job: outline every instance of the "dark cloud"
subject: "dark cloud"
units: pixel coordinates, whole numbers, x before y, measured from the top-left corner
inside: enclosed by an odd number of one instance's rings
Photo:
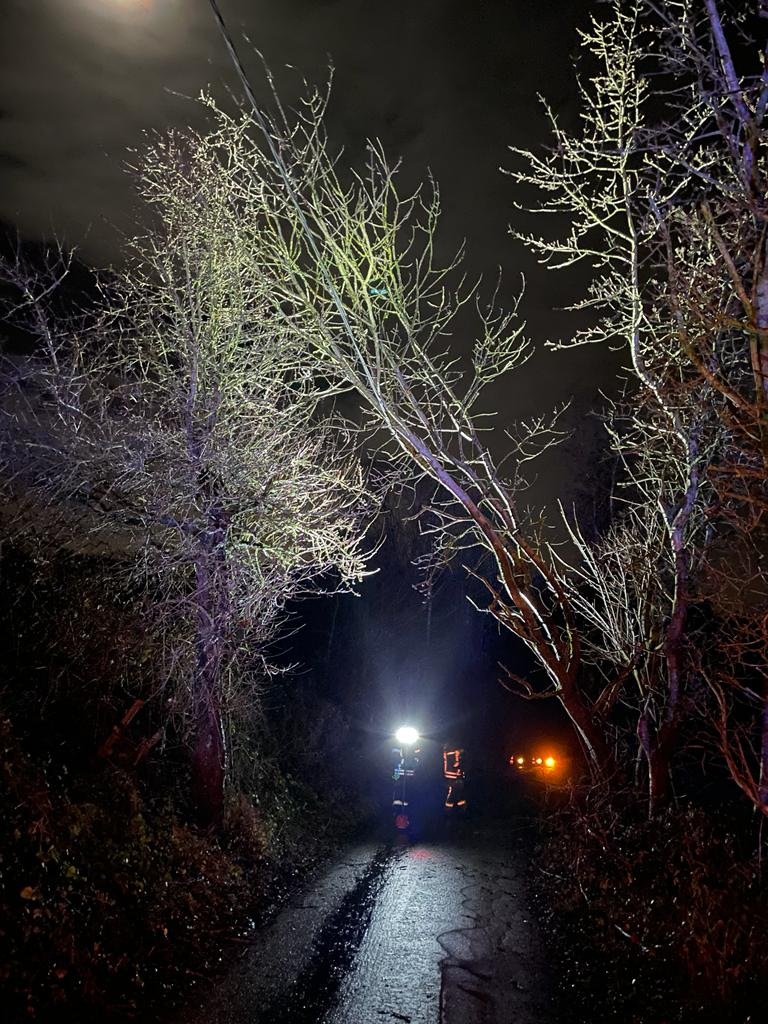
[[[17,170],[26,168],[27,166],[24,161],[13,153],[4,153],[0,152],[0,170],[4,169],[9,170]]]
[[[392,157],[403,157],[407,182],[415,181],[431,169],[441,186],[445,212],[444,249],[468,239],[468,270],[492,274],[502,265],[510,293],[518,288],[520,270],[529,277],[527,313],[536,336],[563,334],[565,321],[551,310],[569,299],[508,237],[507,225],[515,216],[512,184],[498,169],[509,160],[507,144],[535,145],[542,140],[543,122],[535,94],[541,91],[568,114],[577,26],[593,3],[583,0],[398,0],[382,5],[360,0],[219,0],[235,34],[244,31],[277,71],[282,94],[296,96],[302,76],[322,82],[330,56],[335,66],[335,86],[329,113],[329,134],[354,160],[369,137],[380,138]],[[0,121],[0,216],[33,237],[56,234],[81,247],[88,258],[101,262],[118,258],[121,234],[130,232],[138,215],[130,178],[125,172],[128,148],[142,145],[143,131],[199,122],[203,114],[190,99],[210,84],[218,96],[236,85],[206,0],[4,0],[0,51],[0,100],[6,116]],[[543,389],[555,400],[575,390],[590,396],[604,374],[605,353],[594,351],[540,360],[501,401],[513,412],[540,408]],[[253,54],[247,59],[256,83],[263,79]]]
[[[245,31],[275,68],[289,62],[311,80],[323,79],[329,55],[336,66],[336,87],[330,115],[332,135],[354,151],[368,137],[381,137],[393,155],[402,156],[414,177],[432,166],[449,199],[448,230],[455,234],[486,233],[489,220],[503,230],[510,199],[508,184],[497,174],[508,142],[526,141],[537,121],[535,90],[560,93],[568,79],[568,55],[574,43],[573,23],[581,5],[550,2],[459,2],[436,0],[378,5],[365,0],[256,0],[222,0],[234,32]],[[115,250],[108,223],[128,224],[132,216],[130,182],[123,172],[126,148],[140,144],[142,131],[195,120],[200,114],[181,96],[194,96],[210,83],[217,92],[233,79],[205,0],[5,0],[0,91],[6,115],[0,126],[0,147],[18,163],[6,167],[0,191],[0,214],[31,232],[64,231],[75,241],[90,231],[87,249],[105,256]],[[299,84],[285,72],[282,85],[290,94]]]

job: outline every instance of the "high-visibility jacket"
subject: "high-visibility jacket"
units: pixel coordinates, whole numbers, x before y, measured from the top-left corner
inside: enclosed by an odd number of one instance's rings
[[[464,773],[462,765],[462,757],[464,752],[461,748],[443,752],[443,765],[444,777],[447,779],[460,779],[464,777]]]

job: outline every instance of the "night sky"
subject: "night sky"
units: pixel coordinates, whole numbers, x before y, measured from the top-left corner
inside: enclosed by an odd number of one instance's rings
[[[246,59],[257,93],[264,94],[261,67],[240,36],[244,31],[275,71],[283,99],[289,104],[301,93],[301,77],[322,84],[331,60],[336,76],[327,125],[333,144],[344,147],[350,161],[359,160],[367,137],[380,138],[391,159],[403,158],[405,186],[419,181],[430,168],[441,187],[445,211],[440,244],[447,255],[466,238],[468,272],[494,278],[499,265],[504,275],[503,299],[516,294],[523,271],[528,282],[524,313],[536,341],[567,332],[566,318],[553,310],[575,296],[566,282],[542,271],[507,232],[516,217],[514,184],[499,171],[512,160],[508,144],[533,147],[545,141],[544,120],[536,95],[543,92],[566,121],[573,118],[573,64],[577,51],[576,27],[597,4],[579,0],[488,0],[472,3],[436,0],[376,5],[367,0],[222,0],[221,6]],[[83,259],[103,266],[120,260],[121,237],[134,231],[140,216],[126,164],[146,131],[202,123],[200,109],[191,99],[208,86],[226,104],[228,88],[238,88],[206,0],[2,0],[3,30],[0,45],[0,219],[29,239],[56,236],[77,247]],[[595,404],[598,387],[609,387],[616,367],[607,353],[593,348],[562,356],[540,348],[535,359],[494,395],[502,419],[539,412],[571,396],[574,439],[544,465],[535,495],[545,501],[557,493],[568,502],[582,484],[584,469],[594,454],[596,426],[583,415]],[[459,348],[471,339],[456,338]]]
[[[336,71],[328,125],[331,138],[354,162],[368,137],[380,138],[391,158],[404,158],[404,184],[419,181],[430,167],[441,187],[445,213],[441,238],[445,254],[467,239],[467,271],[493,277],[502,266],[508,297],[518,290],[521,270],[529,280],[525,315],[537,340],[567,332],[566,321],[551,311],[574,296],[564,281],[542,272],[506,231],[516,217],[514,184],[498,170],[512,161],[507,145],[535,146],[544,140],[544,122],[536,97],[543,92],[565,119],[573,116],[573,61],[577,51],[576,27],[596,5],[594,0],[486,0],[469,4],[446,0],[375,5],[365,0],[223,0],[222,8],[236,36],[245,32],[277,72],[283,97],[289,104],[301,91],[301,77],[323,83],[331,59]],[[190,99],[209,86],[224,100],[226,87],[238,88],[205,0],[2,0],[3,28],[0,49],[0,218],[32,238],[54,234],[79,248],[85,259],[105,264],[119,259],[121,236],[134,230],[137,212],[130,175],[125,170],[129,147],[141,146],[143,131],[201,123],[201,112]],[[596,381],[605,381],[605,352],[583,351],[574,356],[540,357],[504,397],[525,415],[541,409],[542,404],[576,394],[580,410],[592,403]],[[247,60],[258,92],[263,80],[257,59]]]

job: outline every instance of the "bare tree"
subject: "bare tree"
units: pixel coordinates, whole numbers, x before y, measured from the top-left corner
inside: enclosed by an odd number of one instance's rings
[[[652,800],[664,796],[687,687],[702,666],[691,655],[689,613],[692,602],[706,600],[716,576],[722,586],[728,562],[740,564],[762,526],[766,479],[764,432],[766,249],[764,142],[768,86],[763,38],[756,70],[736,68],[763,33],[757,11],[744,4],[725,8],[714,0],[655,3],[651,0],[613,1],[610,20],[595,19],[582,35],[589,71],[579,84],[581,119],[577,134],[565,130],[547,107],[554,145],[543,155],[517,150],[523,166],[512,177],[540,193],[542,211],[565,214],[572,226],[561,239],[518,234],[550,268],[590,267],[592,278],[587,295],[574,306],[592,319],[569,343],[626,345],[631,365],[631,427],[620,439],[628,475],[628,511],[618,516],[619,528],[645,546],[661,514],[663,555],[648,579],[648,561],[638,563],[629,590],[616,575],[624,560],[609,537],[607,561],[581,548],[595,601],[577,602],[590,618],[607,622],[621,641],[623,663],[642,650],[641,664],[656,650],[662,657],[639,690],[638,739],[648,761]],[[731,641],[727,616],[720,621],[724,646]]]
[[[269,672],[268,649],[284,617],[285,602],[310,594],[352,587],[366,572],[364,536],[375,501],[357,456],[354,429],[327,409],[327,388],[317,377],[309,349],[277,314],[271,283],[251,258],[250,241],[225,175],[211,173],[207,143],[170,138],[150,150],[141,167],[140,190],[156,217],[146,237],[135,240],[128,269],[106,284],[97,317],[89,331],[73,329],[49,314],[50,282],[35,275],[20,257],[4,269],[21,298],[15,312],[31,314],[31,325],[43,341],[42,352],[5,372],[3,479],[19,524],[40,531],[55,523],[60,539],[83,547],[99,539],[151,600],[153,630],[159,651],[158,686],[191,742],[194,796],[202,818],[214,824],[221,819],[227,763],[224,721],[242,700],[255,701],[260,683]]]
[[[435,261],[435,232],[440,213],[437,187],[402,198],[397,192],[395,174],[377,145],[370,145],[365,174],[341,173],[322,130],[326,94],[311,93],[297,115],[290,117],[280,108],[268,124],[269,146],[260,146],[250,113],[236,120],[213,108],[216,125],[203,142],[240,209],[252,261],[269,279],[270,295],[296,338],[312,346],[320,371],[333,386],[355,392],[376,436],[384,440],[390,462],[433,480],[444,499],[432,504],[427,514],[434,529],[450,538],[451,551],[477,545],[487,555],[487,566],[478,570],[489,592],[486,610],[517,635],[535,655],[545,674],[543,693],[561,700],[594,768],[610,763],[609,744],[577,682],[581,663],[580,642],[568,596],[542,524],[517,506],[525,465],[559,439],[557,417],[544,416],[506,431],[508,452],[503,465],[493,456],[489,433],[492,423],[482,405],[487,385],[522,364],[530,352],[515,308],[509,314],[479,303],[475,288],[451,285],[460,257],[445,267]],[[458,314],[472,301],[477,307],[479,330],[471,355],[462,366],[445,340]],[[527,679],[513,680],[531,696],[539,695]]]

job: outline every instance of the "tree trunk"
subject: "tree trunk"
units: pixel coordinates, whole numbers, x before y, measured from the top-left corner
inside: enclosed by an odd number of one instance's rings
[[[667,692],[662,715],[654,736],[650,736],[649,721],[645,713],[641,717],[639,734],[648,765],[648,791],[649,817],[653,815],[667,803],[671,794],[671,765],[677,746],[685,680],[685,642],[687,626],[689,598],[689,558],[685,532],[699,489],[699,476],[696,464],[698,445],[695,435],[691,434],[688,440],[688,447],[690,463],[688,485],[684,499],[670,522],[670,541],[674,557],[674,596],[664,644]]]
[[[201,536],[196,558],[195,583],[197,662],[194,681],[195,701],[195,729],[192,753],[192,793],[200,823],[207,827],[218,828],[223,823],[226,768],[226,749],[221,711],[222,701],[222,677],[223,638],[228,607],[226,562],[224,552],[225,531],[224,520],[220,510],[214,506],[209,516],[209,528]]]
[[[668,803],[671,792],[671,780],[670,776],[671,764],[671,744],[662,737],[650,752],[648,759],[649,789],[648,793],[649,805],[649,817],[653,816]]]
[[[198,710],[191,764],[192,772],[192,794],[198,819],[204,827],[217,829],[223,824],[224,809],[224,790],[226,762],[224,736],[220,712],[212,699],[199,704]]]
[[[616,767],[615,760],[606,740],[604,732],[584,703],[574,685],[573,690],[568,687],[563,687],[558,695],[558,699],[572,723],[593,775],[603,777],[609,776]]]
[[[761,719],[760,767],[759,784],[759,801],[764,814],[768,811],[768,679],[764,685],[763,705]]]

